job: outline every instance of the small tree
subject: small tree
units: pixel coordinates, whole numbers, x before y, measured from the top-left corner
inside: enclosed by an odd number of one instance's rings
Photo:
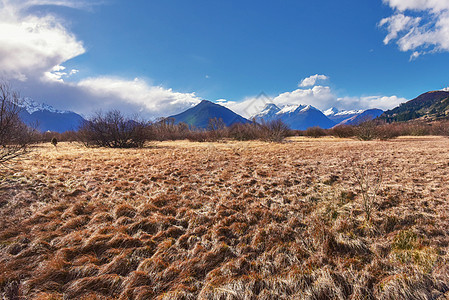
[[[15,91],[12,91],[8,83],[0,82],[0,164],[4,165],[8,162],[26,153],[29,145],[32,140],[32,134],[30,129],[21,120],[19,115],[21,108],[19,105],[21,101],[19,94]]]
[[[268,141],[275,142],[282,142],[286,137],[290,135],[290,130],[289,126],[279,119],[267,122],[263,122],[261,128],[263,136],[263,139]]]
[[[366,141],[372,140],[377,138],[377,134],[376,129],[377,131],[377,125],[375,121],[369,120],[367,121],[362,122],[355,128],[356,136],[357,138],[361,140]]]
[[[317,138],[321,137],[326,136],[326,131],[318,126],[308,128],[305,132],[305,135],[309,137]]]
[[[208,128],[207,126],[206,140],[212,141],[216,141],[225,137],[226,135],[226,125],[221,118],[215,118],[217,117],[209,119]]]
[[[104,114],[98,113],[93,117],[83,123],[79,130],[79,136],[81,141],[87,146],[94,146],[114,148],[127,148],[142,147],[147,139],[147,124],[143,122],[140,122],[124,117],[120,111],[116,110],[112,110]]]

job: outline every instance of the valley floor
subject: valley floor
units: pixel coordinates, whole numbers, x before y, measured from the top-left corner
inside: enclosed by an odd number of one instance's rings
[[[406,137],[393,140],[364,142],[352,140],[325,138],[315,139],[293,138],[282,144],[251,142],[196,143],[183,141],[154,143],[143,149],[88,149],[78,144],[60,143],[56,148],[49,144],[39,146],[2,175],[0,187],[0,295],[7,299],[196,299],[449,299],[449,139],[441,137]]]

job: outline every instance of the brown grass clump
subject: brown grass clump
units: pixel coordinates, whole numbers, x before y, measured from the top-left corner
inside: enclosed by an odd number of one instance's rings
[[[449,139],[439,137],[403,137],[392,140],[363,142],[346,139],[294,137],[282,144],[226,141],[218,143],[199,143],[183,141],[154,143],[153,147],[138,149],[89,149],[59,141],[57,150],[50,144],[43,144],[26,160],[19,161],[2,183],[0,194],[0,294],[4,299],[442,299],[449,296],[449,245],[448,184]],[[348,135],[347,128],[339,128],[341,136]],[[382,173],[381,181],[376,175],[380,169]]]
[[[114,274],[110,274],[106,275],[101,275],[93,277],[88,277],[74,281],[64,290],[68,298],[73,298],[82,296],[91,292],[95,292],[97,294],[108,296],[116,296],[119,294],[120,288],[122,284],[122,279],[120,276]]]

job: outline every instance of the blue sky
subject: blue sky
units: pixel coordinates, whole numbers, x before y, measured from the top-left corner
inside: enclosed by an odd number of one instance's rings
[[[447,0],[341,0],[222,1],[140,0],[127,1],[121,0],[85,1],[64,0],[0,0],[0,76],[14,85],[22,94],[61,109],[69,109],[88,115],[100,109],[118,108],[127,113],[135,112],[151,118],[177,113],[205,99],[220,102],[246,116],[256,112],[262,104],[253,99],[263,91],[277,104],[311,104],[323,110],[333,106],[343,109],[378,108],[387,109],[429,90],[441,89],[449,85],[447,70],[449,63],[449,4]]]

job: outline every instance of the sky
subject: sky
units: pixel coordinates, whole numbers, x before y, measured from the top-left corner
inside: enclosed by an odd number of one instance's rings
[[[333,107],[340,109],[392,108],[427,91],[443,89],[449,85],[449,0],[313,0],[238,0],[132,0],[0,0],[0,79],[7,82],[23,96],[52,105],[57,109],[70,110],[89,116],[100,110],[118,109],[127,114],[132,114],[151,119],[173,115],[195,105],[204,99],[220,103],[247,117],[259,111],[267,101],[280,105],[309,104],[323,110]]]

